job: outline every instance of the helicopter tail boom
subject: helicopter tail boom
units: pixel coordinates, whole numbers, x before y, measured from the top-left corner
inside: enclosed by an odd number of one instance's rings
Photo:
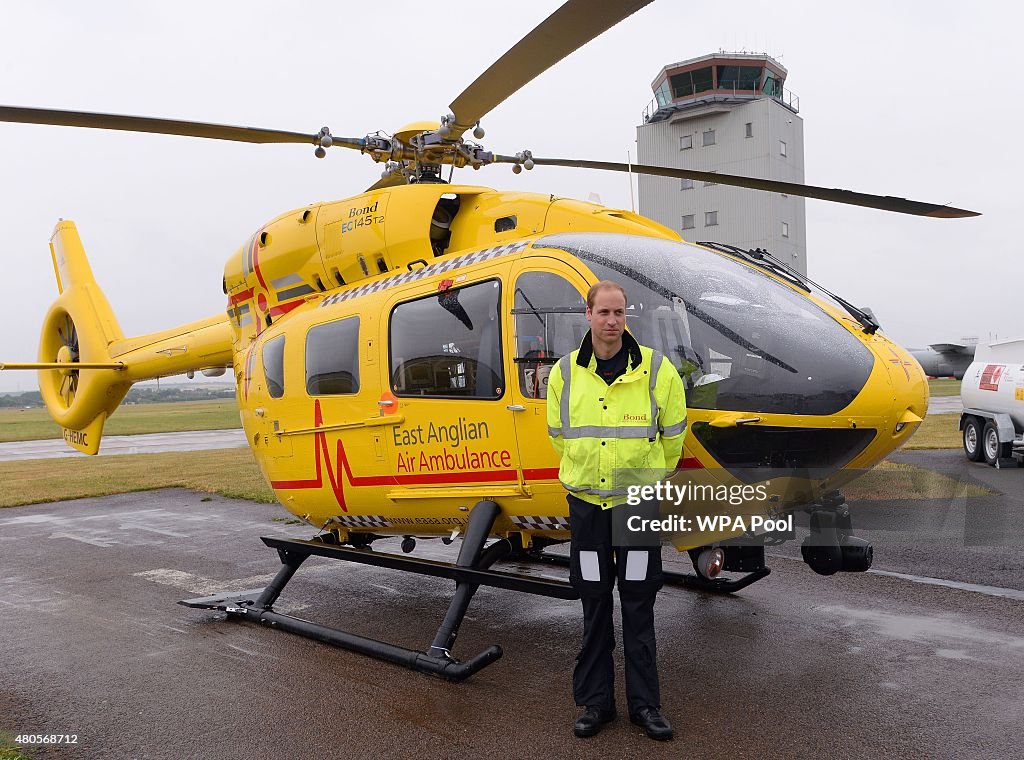
[[[97,453],[105,421],[116,409],[134,382],[190,371],[232,365],[232,336],[226,316],[214,317],[145,336],[126,338],[104,294],[95,280],[75,224],[70,221],[61,221],[55,228],[50,247],[59,294],[44,319],[37,364],[21,366],[38,370],[40,392],[51,416],[62,428],[65,442],[88,455]]]

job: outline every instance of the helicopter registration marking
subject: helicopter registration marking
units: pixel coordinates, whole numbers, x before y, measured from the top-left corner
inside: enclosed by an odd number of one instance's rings
[[[526,248],[530,244],[526,242],[514,242],[455,257],[445,261],[437,262],[415,270],[386,278],[326,297],[320,302],[320,307],[324,307],[373,293],[446,272],[459,267],[467,266],[518,252]]]
[[[361,227],[376,224],[382,224],[384,221],[384,215],[375,216],[371,215],[348,220],[341,223],[341,235]]]

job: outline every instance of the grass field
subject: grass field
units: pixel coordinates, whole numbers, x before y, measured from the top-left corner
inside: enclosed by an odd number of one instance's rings
[[[966,483],[930,470],[913,465],[885,461],[842,488],[842,492],[850,501],[874,501],[936,499],[953,499],[986,495],[992,492],[981,486]]]
[[[233,399],[186,402],[122,405],[104,426],[104,435],[123,435],[235,428],[241,427],[237,405]],[[47,411],[41,408],[24,410],[12,409],[0,409],[0,442],[61,438],[60,428],[51,420]]]
[[[11,732],[0,730],[0,760],[31,760],[34,753],[33,749],[25,750],[28,752],[33,752],[33,754],[24,754],[17,746],[14,742],[15,735]]]
[[[958,428],[959,414],[937,414],[927,416],[917,431],[903,448],[909,450],[932,449],[944,449],[959,448],[961,444],[961,434]]]
[[[0,747],[0,760],[31,760],[31,756],[23,754],[15,749],[9,749]]]
[[[32,760],[32,755],[25,755],[12,748],[0,747],[0,760]]]
[[[0,462],[0,480],[5,486],[0,492],[0,507],[4,507],[172,487],[179,487],[267,503],[275,503],[274,495],[254,461],[252,453],[247,448],[211,451],[181,452]]]
[[[949,396],[960,396],[961,381],[950,378],[942,378],[929,380],[929,395],[946,397]]]

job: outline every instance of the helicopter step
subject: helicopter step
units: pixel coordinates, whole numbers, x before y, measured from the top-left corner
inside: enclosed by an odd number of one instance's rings
[[[483,548],[500,509],[494,501],[481,501],[471,510],[459,555],[454,564],[377,552],[367,548],[351,548],[315,541],[262,537],[266,545],[277,550],[283,565],[268,587],[249,591],[229,592],[178,602],[186,607],[219,610],[329,644],[458,682],[464,680],[501,657],[502,649],[494,644],[465,662],[450,655],[461,624],[478,586],[484,585],[563,599],[576,599],[579,595],[568,583],[556,580],[532,578],[489,570],[492,565],[511,551],[511,546],[505,538]],[[428,649],[423,652],[380,641],[276,612],[273,605],[302,563],[310,556],[320,556],[456,580],[456,589],[444,619]]]

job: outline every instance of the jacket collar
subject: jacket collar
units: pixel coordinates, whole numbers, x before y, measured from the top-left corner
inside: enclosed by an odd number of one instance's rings
[[[630,369],[635,369],[640,365],[642,358],[639,344],[629,331],[623,331],[623,344],[628,353]],[[582,367],[589,367],[593,354],[593,347],[591,331],[588,330],[582,341],[576,361],[576,364]]]

